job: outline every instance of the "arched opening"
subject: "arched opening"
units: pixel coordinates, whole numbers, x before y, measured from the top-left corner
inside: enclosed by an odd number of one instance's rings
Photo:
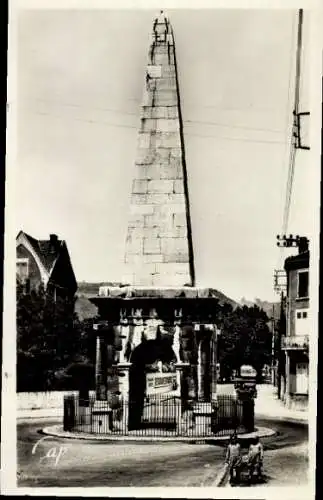
[[[160,362],[165,367],[170,370],[174,369],[174,363],[176,363],[176,357],[169,340],[164,338],[158,338],[154,340],[145,340],[135,348],[130,358],[131,366],[129,374],[129,430],[142,427],[142,418],[144,409],[146,392],[146,374],[152,371],[156,371],[157,362]]]

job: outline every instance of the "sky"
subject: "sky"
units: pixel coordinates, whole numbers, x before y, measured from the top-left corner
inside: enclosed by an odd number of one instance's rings
[[[66,240],[77,281],[120,281],[122,274],[131,185],[135,161],[140,108],[148,57],[149,37],[156,10],[26,10],[19,13],[17,48],[17,108],[18,112],[17,139],[15,224],[18,231],[22,229],[36,238],[45,239],[51,232]],[[281,232],[287,176],[295,67],[297,12],[289,10],[192,10],[178,9],[166,11],[174,29],[182,107],[197,285],[215,287],[236,301],[241,298],[271,300],[278,299],[273,290],[273,270],[280,265],[275,236]],[[312,176],[308,161],[308,152],[300,151],[297,156],[288,233],[311,235],[314,204],[310,196]],[[309,61],[307,43],[309,21],[304,15],[303,75],[301,89],[301,109],[308,111],[307,66]]]

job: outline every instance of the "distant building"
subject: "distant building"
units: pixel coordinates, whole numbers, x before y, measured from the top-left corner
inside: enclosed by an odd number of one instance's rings
[[[77,284],[66,243],[64,240],[59,240],[56,234],[51,234],[49,240],[38,240],[25,233],[20,231],[16,239],[16,274],[17,284],[23,285],[26,290],[37,289],[42,285],[45,289],[55,297],[59,296],[67,298],[73,298],[77,289]]]
[[[302,238],[299,247],[299,254],[285,259],[285,269],[287,277],[286,312],[286,333],[282,338],[282,349],[285,354],[285,378],[286,382],[282,396],[288,406],[299,409],[307,407],[308,403],[309,381],[309,348],[310,322],[309,271],[309,255],[308,242],[306,238]]]

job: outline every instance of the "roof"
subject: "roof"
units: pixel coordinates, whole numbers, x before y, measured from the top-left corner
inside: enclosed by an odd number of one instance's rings
[[[46,270],[50,272],[56,260],[59,255],[64,242],[64,240],[57,239],[57,243],[54,247],[49,240],[38,240],[27,234],[27,233],[22,232],[31,245],[39,257]]]
[[[309,250],[306,251],[301,253],[287,258],[285,261],[284,267],[286,271],[291,270],[295,270],[309,267],[309,254],[310,254]]]

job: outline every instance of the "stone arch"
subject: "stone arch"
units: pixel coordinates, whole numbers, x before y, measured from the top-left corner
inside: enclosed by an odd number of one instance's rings
[[[129,429],[139,428],[146,394],[146,374],[149,370],[150,366],[159,361],[164,365],[169,365],[172,363],[176,363],[176,356],[168,339],[159,338],[152,340],[143,340],[132,352],[129,360],[131,364],[129,372]]]

